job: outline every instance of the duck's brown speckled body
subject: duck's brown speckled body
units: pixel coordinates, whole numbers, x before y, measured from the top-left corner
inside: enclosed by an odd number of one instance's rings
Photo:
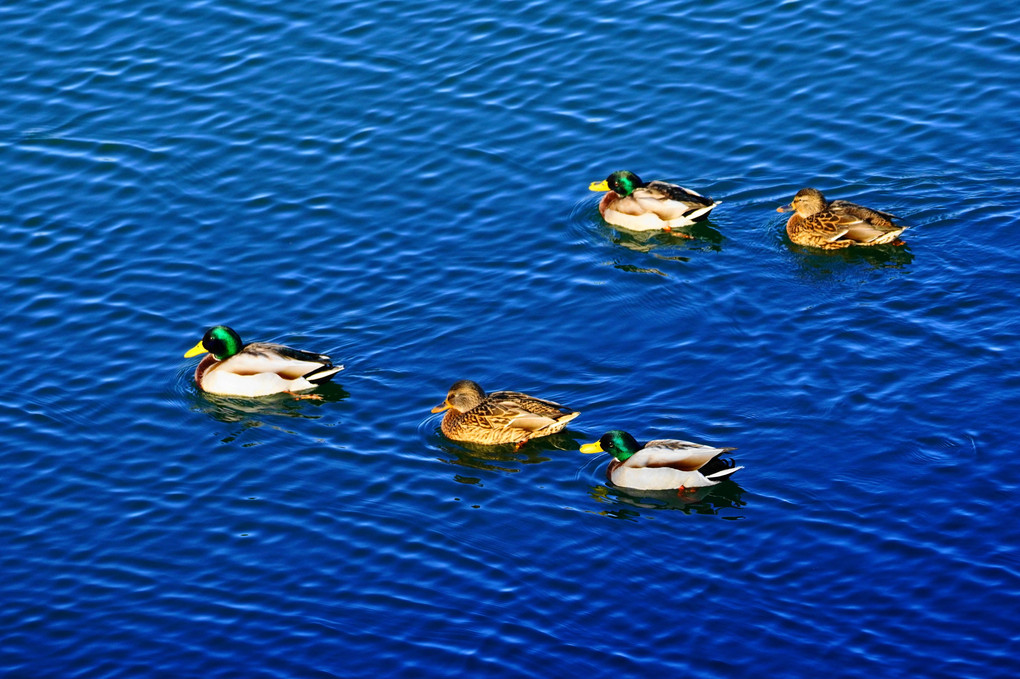
[[[478,384],[470,380],[461,380],[452,385],[444,402],[433,408],[432,412],[447,411],[441,423],[441,430],[448,437],[454,440],[488,445],[501,444],[522,444],[532,438],[550,435],[559,431],[570,421],[581,414],[554,402],[511,391],[497,391],[486,395]]]
[[[839,249],[855,246],[871,246],[888,244],[903,245],[898,236],[907,228],[893,223],[894,215],[842,200],[828,202],[820,191],[812,188],[805,188],[798,191],[790,205],[779,206],[778,212],[795,211],[786,224],[787,233],[792,241],[800,245],[825,249]]]

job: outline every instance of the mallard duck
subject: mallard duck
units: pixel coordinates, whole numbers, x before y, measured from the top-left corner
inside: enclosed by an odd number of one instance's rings
[[[893,223],[894,215],[862,206],[843,200],[828,202],[820,191],[813,188],[802,188],[795,196],[791,204],[778,207],[779,212],[795,211],[787,223],[786,229],[791,240],[800,245],[828,249],[837,249],[855,246],[870,246],[886,244],[903,245],[898,236],[907,228]]]
[[[641,490],[660,490],[687,489],[717,485],[722,479],[743,468],[735,466],[732,460],[724,460],[719,456],[735,448],[716,448],[702,444],[670,439],[653,440],[642,446],[629,433],[619,430],[613,430],[604,434],[597,442],[583,445],[580,450],[587,454],[606,452],[614,457],[607,470],[607,479],[616,486]]]
[[[530,439],[550,435],[560,431],[570,421],[581,414],[554,402],[511,391],[497,391],[487,395],[475,381],[461,380],[451,386],[444,402],[431,409],[433,413],[447,411],[442,420],[441,430],[449,439],[489,445],[511,443],[521,445]]]
[[[658,230],[691,225],[697,220],[705,218],[719,203],[692,190],[662,181],[643,182],[636,174],[628,171],[615,171],[604,181],[591,183],[588,190],[608,193],[600,201],[599,210],[604,219],[611,224],[636,231]]]
[[[227,326],[217,325],[207,331],[200,342],[183,356],[190,357],[209,352],[198,365],[195,372],[195,380],[201,390],[214,394],[251,397],[308,390],[328,381],[344,367],[333,365],[329,356],[292,348],[279,344],[256,342],[245,345],[237,333]]]

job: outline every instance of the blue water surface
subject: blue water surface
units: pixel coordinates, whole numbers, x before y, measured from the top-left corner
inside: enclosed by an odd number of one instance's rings
[[[0,7],[0,224],[6,379],[0,398],[0,675],[7,677],[862,677],[1016,677],[1020,650],[1020,468],[1016,463],[1019,396],[1020,14],[1006,2],[693,2],[261,1],[25,0]],[[214,323],[229,323],[247,340],[274,340],[329,354],[347,367],[317,400],[214,398],[196,391],[186,350]],[[607,460],[576,451],[611,428],[735,447],[742,471],[706,495],[644,498],[606,483]],[[444,439],[430,410],[458,378],[551,398],[583,412],[564,432],[514,449],[465,447]],[[905,247],[823,253],[791,245],[775,210],[804,185],[898,214],[908,226]],[[708,221],[677,234],[633,234],[603,223],[587,185],[620,168],[681,183],[722,201]]]

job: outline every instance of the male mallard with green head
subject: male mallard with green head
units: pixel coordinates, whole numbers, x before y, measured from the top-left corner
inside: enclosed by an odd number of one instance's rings
[[[599,211],[606,222],[635,231],[669,230],[673,227],[688,226],[707,216],[719,203],[692,190],[673,184],[658,180],[645,183],[634,173],[627,171],[615,171],[604,181],[590,183],[590,191],[609,192],[600,200]]]
[[[795,196],[791,204],[778,207],[777,212],[794,211],[786,226],[790,240],[800,245],[825,249],[839,249],[854,246],[871,246],[887,244],[904,245],[897,237],[907,228],[893,223],[894,215],[862,206],[843,200],[828,202],[819,190],[812,188],[802,188]]]
[[[732,460],[726,460],[719,457],[735,448],[716,448],[701,444],[671,439],[652,440],[642,446],[629,433],[619,430],[612,430],[603,435],[598,442],[586,444],[580,448],[581,452],[588,454],[606,452],[614,458],[607,469],[607,479],[616,486],[640,490],[660,490],[689,489],[716,485],[724,478],[743,468],[735,466]]]
[[[308,390],[328,381],[344,367],[333,365],[329,356],[297,349],[274,343],[256,342],[245,345],[236,332],[227,326],[218,325],[209,329],[199,343],[186,353],[185,358],[208,352],[196,368],[195,379],[199,388],[206,392],[223,395],[251,397]]]
[[[475,381],[461,380],[452,385],[444,402],[431,409],[433,413],[446,411],[441,424],[441,430],[449,438],[454,440],[489,445],[511,443],[521,445],[530,439],[549,435],[561,431],[566,424],[580,414],[554,402],[511,391],[496,391],[487,395]]]

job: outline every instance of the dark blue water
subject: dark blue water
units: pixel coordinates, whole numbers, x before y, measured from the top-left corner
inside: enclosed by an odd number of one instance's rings
[[[1014,677],[1020,650],[1020,469],[1016,462],[1020,383],[1018,347],[1020,112],[1020,17],[1012,3],[529,2],[40,2],[29,0],[0,7],[0,125],[4,387],[0,395],[0,674],[12,677],[576,677],[663,676]],[[315,400],[211,398],[196,392],[185,353],[213,323],[229,323],[247,339],[275,340],[330,354],[348,368]],[[576,451],[608,429],[733,446],[744,470],[708,495],[664,502],[606,486],[606,461]],[[463,378],[555,399],[583,411],[564,433],[512,449],[465,449],[444,439],[429,409]],[[895,213],[910,225],[905,248],[821,254],[789,244],[775,208],[804,185]],[[690,237],[628,234],[602,223],[587,185],[619,168],[682,183],[724,202]]]

